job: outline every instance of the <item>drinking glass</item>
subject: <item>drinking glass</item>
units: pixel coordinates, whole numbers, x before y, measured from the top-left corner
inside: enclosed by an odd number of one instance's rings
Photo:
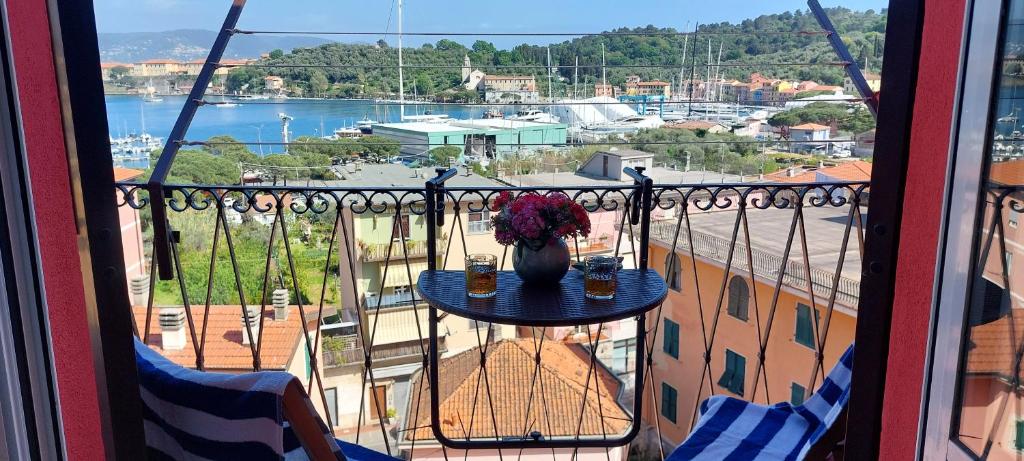
[[[466,268],[465,272],[466,278],[467,295],[472,298],[489,298],[495,296],[497,283],[497,256],[489,254],[472,254],[467,256],[465,262]]]
[[[617,282],[618,259],[610,256],[587,256],[584,261],[585,273],[584,282],[585,296],[590,299],[601,300],[612,299],[615,294]]]

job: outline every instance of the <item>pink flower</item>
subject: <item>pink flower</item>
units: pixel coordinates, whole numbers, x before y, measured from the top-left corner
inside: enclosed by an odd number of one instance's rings
[[[579,235],[586,236],[590,233],[591,224],[586,210],[562,192],[553,192],[543,195],[528,193],[515,197],[510,191],[503,191],[495,199],[491,209],[498,213],[491,218],[495,229],[495,237],[498,242],[504,245],[512,244],[519,240],[549,240],[559,238],[575,237]]]

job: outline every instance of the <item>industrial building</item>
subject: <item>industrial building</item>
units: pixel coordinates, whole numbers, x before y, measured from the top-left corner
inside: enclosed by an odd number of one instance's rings
[[[491,158],[525,149],[534,149],[544,146],[553,146],[564,145],[567,140],[567,125],[502,119],[473,119],[469,120],[449,120],[442,122],[413,122],[374,124],[373,134],[396,140],[402,144],[401,155],[422,155],[430,150],[441,146],[450,145],[463,147],[465,155]]]

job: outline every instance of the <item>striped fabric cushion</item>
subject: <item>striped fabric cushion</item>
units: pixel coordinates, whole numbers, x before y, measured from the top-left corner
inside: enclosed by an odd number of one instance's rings
[[[801,460],[839,416],[849,400],[853,351],[852,344],[815,393],[803,404],[798,406],[782,403],[771,406],[759,405],[726,396],[712,396],[701,404],[701,415],[690,435],[669,457],[667,461],[693,460],[697,461],[728,460],[744,461],[767,460]]]
[[[135,343],[146,440],[150,460],[226,460],[233,459],[260,460],[302,460],[309,459],[283,417],[282,403],[285,389],[295,376],[284,372],[265,372],[241,374],[229,374],[202,372],[185,368],[171,362],[136,339]],[[346,459],[331,433],[321,421],[321,426],[338,459],[342,461]],[[312,413],[313,408],[307,397],[306,403]]]

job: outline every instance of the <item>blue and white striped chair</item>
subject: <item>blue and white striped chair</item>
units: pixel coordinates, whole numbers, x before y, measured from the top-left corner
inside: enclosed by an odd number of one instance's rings
[[[688,438],[668,457],[667,461],[756,460],[802,460],[822,441],[826,433],[844,412],[849,399],[854,346],[851,344],[816,392],[801,405],[795,406],[788,403],[782,403],[770,406],[759,405],[726,396],[712,396],[701,404],[701,415]]]
[[[149,460],[200,460],[306,460],[397,461],[395,458],[336,440],[317,414],[297,378],[287,372],[263,372],[240,374],[201,372],[177,365],[136,339],[135,343],[138,373],[143,407],[143,420]]]

